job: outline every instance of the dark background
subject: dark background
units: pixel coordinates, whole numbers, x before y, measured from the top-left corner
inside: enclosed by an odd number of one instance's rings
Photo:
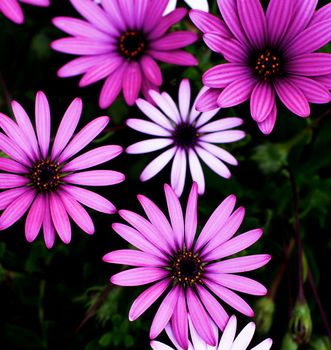
[[[244,129],[248,134],[244,140],[226,147],[239,161],[239,166],[231,169],[233,176],[229,181],[221,178],[205,168],[207,191],[199,201],[199,219],[202,225],[220,202],[230,193],[237,194],[238,204],[246,207],[246,217],[240,232],[258,227],[264,227],[263,238],[245,253],[270,253],[274,259],[264,268],[246,275],[261,281],[270,289],[281,265],[287,267],[275,297],[276,307],[271,331],[261,337],[272,336],[275,350],[280,348],[297,294],[297,253],[295,248],[286,266],[283,255],[294,235],[293,194],[288,170],[294,173],[299,195],[301,230],[305,255],[304,271],[311,268],[325,312],[330,315],[330,265],[331,240],[330,231],[331,187],[330,156],[331,134],[330,105],[311,105],[311,118],[305,120],[295,116],[279,105],[278,119],[273,133],[267,137],[262,135],[250,117],[248,102],[233,109],[222,110],[218,116],[238,115],[245,120]],[[24,219],[0,234],[0,349],[8,350],[75,349],[91,350],[149,348],[148,331],[156,306],[132,324],[126,318],[132,301],[142,290],[138,288],[121,288],[108,285],[110,276],[120,270],[121,266],[111,266],[102,262],[102,256],[109,251],[125,248],[127,244],[111,230],[111,224],[121,220],[117,215],[110,216],[90,211],[96,227],[95,235],[90,237],[83,233],[73,224],[72,242],[66,247],[58,238],[53,250],[45,249],[41,233],[33,244],[27,244],[24,235]],[[130,117],[142,117],[137,107],[128,108],[121,97],[106,111],[98,109],[98,98],[102,82],[82,89],[78,87],[79,78],[59,79],[56,75],[57,70],[73,56],[57,53],[50,49],[49,42],[65,35],[50,24],[53,17],[63,15],[79,16],[67,0],[54,0],[52,6],[46,9],[23,5],[26,18],[25,24],[19,27],[0,15],[0,111],[10,116],[9,99],[19,100],[33,118],[35,92],[43,90],[49,98],[52,114],[52,132],[53,136],[66,108],[75,97],[81,97],[85,103],[80,128],[96,116],[107,115],[112,119],[107,129],[92,146],[108,144],[119,144],[125,147],[145,137],[125,127],[125,120]],[[126,174],[127,180],[120,185],[94,190],[112,201],[118,209],[124,208],[141,212],[135,196],[143,192],[165,210],[163,184],[170,181],[170,165],[148,183],[139,183],[139,175],[144,167],[155,155],[123,155],[106,166]],[[162,88],[176,98],[179,81],[184,77],[189,77],[195,94],[201,88],[201,74],[210,67],[221,62],[221,57],[211,53],[201,40],[189,48],[199,59],[200,67],[190,68],[162,65],[165,83]],[[315,343],[327,334],[307,278],[304,288],[313,319],[313,341],[301,349],[322,349]],[[195,30],[188,18],[177,27]],[[182,202],[186,201],[191,180],[188,176]],[[238,315],[242,326],[249,321],[246,317]],[[245,297],[252,306],[259,298]],[[211,11],[219,14],[214,3]],[[328,2],[319,1],[319,6]],[[323,49],[330,51],[330,46]]]

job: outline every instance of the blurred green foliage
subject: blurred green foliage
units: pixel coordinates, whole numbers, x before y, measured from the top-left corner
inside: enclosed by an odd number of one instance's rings
[[[109,287],[109,276],[119,271],[119,266],[107,266],[100,258],[110,250],[125,248],[126,244],[111,230],[111,223],[121,219],[116,215],[110,217],[93,211],[96,232],[93,237],[87,237],[74,225],[72,244],[66,246],[58,242],[50,252],[45,247],[40,236],[33,245],[25,241],[23,220],[0,234],[0,350],[51,350],[55,349],[86,350],[127,349],[149,348],[148,329],[156,309],[155,305],[134,323],[129,322],[127,316],[131,303],[142,289]],[[241,231],[263,226],[265,234],[262,239],[248,251],[253,254],[263,252],[272,254],[273,258],[267,267],[251,275],[270,288],[284,260],[289,242],[294,235],[293,198],[288,169],[294,172],[300,198],[300,216],[306,266],[313,272],[326,314],[331,315],[330,294],[331,212],[331,134],[330,105],[312,105],[311,118],[302,120],[280,106],[276,127],[269,137],[261,135],[249,114],[249,107],[247,103],[232,109],[220,111],[220,116],[239,116],[245,119],[244,129],[248,133],[245,140],[226,147],[239,159],[239,166],[233,169],[233,177],[228,182],[205,168],[207,186],[206,193],[199,201],[200,227],[223,198],[232,192],[238,196],[238,204],[246,207],[246,217]],[[64,35],[52,26],[51,18],[62,15],[78,16],[67,0],[54,0],[52,6],[47,9],[25,6],[26,22],[23,26],[16,26],[0,15],[0,48],[0,112],[11,114],[8,99],[14,99],[23,104],[33,117],[35,91],[43,90],[49,98],[52,110],[53,133],[70,102],[77,96],[83,97],[84,109],[81,125],[98,115],[110,115],[111,122],[107,131],[95,143],[128,145],[141,139],[141,135],[125,127],[126,118],[142,116],[138,108],[128,108],[120,97],[107,111],[100,110],[97,104],[101,83],[82,89],[78,88],[78,78],[58,79],[55,72],[71,57],[51,51],[49,42]],[[139,183],[139,173],[154,155],[132,156],[124,154],[110,163],[109,168],[122,171],[128,176],[125,183],[97,191],[113,201],[117,207],[140,211],[136,198],[137,193],[144,193],[165,209],[162,183],[169,182],[169,167],[148,183]],[[288,350],[297,348],[288,332],[288,321],[297,296],[297,253],[295,247],[286,264],[285,273],[275,294],[275,309],[268,323],[268,335],[274,338],[274,349]],[[222,62],[221,58],[208,50],[201,40],[189,49],[199,58],[199,68],[187,68],[162,65],[165,83],[162,89],[176,97],[179,82],[184,77],[190,78],[195,93],[201,88],[201,74],[214,65]],[[330,344],[322,335],[326,333],[315,299],[306,280],[305,290],[312,317],[313,335],[311,343],[302,349],[330,350]],[[195,30],[188,18],[177,27]],[[218,13],[215,1],[211,1],[213,13]],[[247,318],[239,316],[240,324],[247,324]],[[246,297],[251,304],[258,298]],[[328,1],[319,1],[320,6]],[[183,202],[188,197],[185,191]],[[258,323],[265,324],[260,318]]]

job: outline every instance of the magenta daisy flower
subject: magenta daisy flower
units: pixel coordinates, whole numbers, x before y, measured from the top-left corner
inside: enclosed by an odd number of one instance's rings
[[[12,21],[18,24],[22,24],[24,21],[24,16],[20,3],[24,3],[36,6],[46,7],[50,5],[50,0],[1,0],[0,3],[0,13],[2,13],[8,18]]]
[[[197,104],[197,108],[204,111],[218,107],[231,107],[250,99],[250,108],[252,117],[257,123],[261,131],[265,134],[269,134],[273,129],[277,115],[277,108],[276,97],[292,112],[301,117],[308,117],[310,113],[309,103],[330,103],[331,73],[331,55],[327,53],[315,52],[329,42],[331,38],[330,21],[330,3],[315,12],[317,1],[270,0],[269,5],[265,14],[259,0],[218,0],[218,4],[225,23],[214,16],[197,10],[192,10],[190,14],[191,19],[204,34],[204,41],[214,51],[222,54],[228,63],[218,65],[207,71],[203,77],[203,82],[209,89],[201,98]]]
[[[224,162],[233,165],[238,164],[235,158],[228,152],[214,144],[229,143],[245,138],[245,132],[232,129],[242,124],[242,119],[234,117],[219,119],[211,122],[209,121],[219,112],[219,108],[205,113],[198,112],[195,108],[196,101],[190,109],[191,93],[189,80],[185,79],[180,84],[178,100],[179,108],[170,96],[164,92],[160,94],[154,90],[149,93],[159,109],[143,99],[137,99],[137,105],[140,109],[151,121],[132,119],[127,120],[127,125],[135,130],[157,137],[136,143],[127,148],[126,152],[132,154],[145,153],[168,148],[143,169],[140,180],[147,181],[158,173],[173,159],[171,174],[171,184],[177,195],[181,195],[184,187],[187,167],[189,167],[193,180],[199,184],[199,193],[203,195],[205,188],[204,176],[200,161],[206,163],[209,168],[222,177],[228,178],[232,175]],[[205,91],[201,90],[200,95]]]
[[[73,60],[60,69],[58,73],[59,77],[66,77],[84,74],[80,82],[80,87],[85,86],[106,78],[100,95],[99,104],[101,108],[108,108],[123,89],[124,98],[128,105],[133,105],[141,90],[146,96],[149,89],[157,89],[162,83],[162,73],[156,61],[160,61],[172,64],[187,66],[197,65],[197,60],[181,48],[191,44],[197,40],[197,34],[187,31],[176,31],[168,33],[172,25],[180,21],[187,13],[186,9],[180,8],[163,17],[162,16],[169,0],[154,1],[150,0],[103,0],[100,5],[90,0],[70,0],[72,4],[85,19],[85,21],[74,18],[61,17],[55,18],[53,22],[58,28],[73,36],[57,40],[52,43],[52,48],[58,51],[70,54],[83,56]]]
[[[254,336],[256,325],[252,322],[246,325],[236,337],[235,337],[237,330],[237,320],[235,316],[232,316],[229,320],[225,328],[219,343],[216,347],[209,347],[207,343],[200,337],[189,318],[189,326],[192,342],[189,343],[189,349],[192,350],[232,350],[247,350]],[[176,340],[170,324],[168,324],[165,329],[170,339],[177,350],[183,350]],[[272,345],[272,340],[269,338],[249,350],[269,350]],[[174,349],[158,341],[152,341],[151,346],[153,350],[174,350]],[[216,326],[214,326],[215,337],[218,338],[218,330]]]
[[[236,292],[254,295],[265,295],[267,291],[263,285],[249,278],[238,275],[238,273],[254,270],[264,265],[270,260],[270,256],[266,254],[243,256],[228,259],[224,259],[243,250],[255,243],[263,235],[260,228],[233,237],[244,219],[244,210],[242,206],[233,212],[236,200],[234,194],[227,197],[214,212],[203,228],[197,236],[197,208],[198,186],[194,182],[187,204],[185,218],[178,198],[170,186],[164,185],[170,221],[152,201],[140,194],[138,198],[149,220],[133,212],[126,210],[119,210],[119,215],[132,226],[117,223],[113,224],[113,229],[123,238],[139,250],[118,250],[104,255],[104,262],[123,264],[137,267],[116,274],[111,279],[111,283],[122,286],[137,286],[151,284],[134,302],[129,313],[129,320],[135,320],[151,306],[165,291],[166,294],[153,320],[150,331],[151,340],[156,338],[170,321],[177,341],[183,349],[188,349],[188,316],[192,318],[192,323],[198,334],[208,345],[216,346],[216,338],[213,331],[212,321],[223,330],[228,320],[228,315],[217,299],[218,298],[238,311],[248,316],[253,316],[253,310]]]
[[[0,210],[4,210],[0,218],[0,230],[4,230],[15,223],[29,210],[25,224],[25,234],[28,242],[34,241],[42,226],[46,245],[49,249],[54,245],[56,231],[64,243],[69,243],[71,239],[71,228],[69,217],[84,231],[89,234],[94,234],[94,225],[89,215],[81,204],[101,212],[110,214],[116,212],[113,204],[101,196],[79,186],[107,186],[119,183],[124,180],[124,175],[118,172],[109,170],[85,170],[117,157],[122,151],[122,147],[113,145],[98,147],[74,158],[76,154],[89,144],[108,124],[109,118],[105,116],[97,118],[89,123],[79,132],[73,136],[82,112],[82,101],[77,98],[72,102],[64,115],[57,132],[50,150],[51,119],[48,101],[46,97],[42,92],[38,92],[36,98],[35,114],[36,134],[27,114],[21,105],[14,101],[12,107],[16,122],[0,112],[0,126],[5,133],[0,133],[0,150],[9,157],[0,159],[0,189],[5,191],[0,193]]]

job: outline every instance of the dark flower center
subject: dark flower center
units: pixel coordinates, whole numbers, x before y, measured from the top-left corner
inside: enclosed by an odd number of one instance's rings
[[[119,49],[121,54],[126,58],[136,59],[141,57],[143,53],[146,49],[147,48],[147,44],[144,36],[142,33],[134,31],[128,31],[121,35],[121,36],[119,40]]]
[[[280,54],[274,51],[275,50],[266,49],[260,52],[259,52],[257,56],[253,59],[254,70],[257,75],[263,78],[263,80],[267,81],[277,76],[281,73],[281,58]]]
[[[203,265],[198,255],[193,253],[189,251],[185,252],[179,251],[173,259],[171,268],[172,274],[172,278],[181,284],[190,285],[197,283],[202,283],[201,278],[203,271]]]
[[[51,162],[50,160],[41,160],[35,164],[32,168],[31,176],[32,184],[38,192],[45,192],[54,191],[60,183],[60,174],[59,165]]]
[[[198,134],[196,128],[190,124],[186,123],[182,123],[182,124],[177,125],[173,135],[174,140],[177,145],[184,148],[187,148],[191,147],[195,145],[198,137]]]

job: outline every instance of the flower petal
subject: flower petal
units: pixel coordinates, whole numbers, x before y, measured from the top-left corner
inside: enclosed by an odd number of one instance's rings
[[[239,126],[243,124],[243,120],[239,118],[235,117],[231,117],[227,118],[223,118],[210,123],[204,125],[198,129],[199,133],[203,133],[216,132],[225,130]]]
[[[147,284],[158,281],[164,278],[168,275],[168,272],[164,270],[159,268],[147,267],[139,267],[120,272],[111,277],[111,283],[121,286],[138,286]]]
[[[139,119],[132,118],[127,120],[126,124],[131,128],[137,131],[147,134],[157,136],[165,136],[163,137],[171,136],[171,132],[168,130],[155,123],[140,119]]]
[[[257,83],[252,92],[250,103],[250,108],[251,114],[254,120],[260,123],[268,117],[272,110],[275,104],[274,88],[270,82],[260,81],[262,82]]]
[[[198,29],[204,33],[215,32],[219,33],[220,35],[225,37],[230,36],[230,33],[226,26],[224,22],[217,17],[211,14],[200,10],[194,9],[189,12],[189,14],[190,18],[194,24]]]
[[[323,75],[331,73],[331,55],[327,53],[310,53],[312,54],[307,54],[299,56],[292,60],[287,63],[287,69],[289,73],[298,75],[311,76],[316,76]]]
[[[131,62],[128,66],[123,77],[123,94],[126,102],[130,107],[134,104],[138,97],[142,84],[142,75],[139,64],[136,62]]]
[[[156,40],[151,42],[150,47],[151,50],[162,51],[168,51],[180,49],[183,47],[190,45],[196,41],[197,41],[198,37],[196,33],[191,32],[187,31],[181,31],[177,30],[179,31],[171,32],[169,33]]]
[[[90,171],[75,173],[65,176],[63,179],[65,182],[78,185],[93,186],[109,186],[120,183],[120,182],[124,181],[125,177],[122,173],[116,171],[108,170],[90,170]]]
[[[238,163],[237,161],[230,153],[223,149],[213,144],[205,142],[200,142],[199,145],[204,148],[210,153],[214,155],[214,156],[227,163],[235,166],[239,164]]]
[[[171,171],[171,185],[174,190],[176,194],[176,195],[180,197],[183,191],[185,183],[186,172],[187,162],[186,153],[184,149],[178,148],[174,157],[174,158]]]
[[[44,218],[45,208],[46,202],[44,196],[41,194],[39,194],[34,201],[30,209],[26,219],[25,226],[25,235],[28,242],[33,242],[37,236],[41,228]]]
[[[145,55],[141,58],[140,63],[141,67],[144,75],[150,82],[158,86],[162,85],[163,79],[161,70],[159,66],[153,58],[147,55]]]
[[[194,66],[198,65],[198,62],[196,58],[191,54],[187,52],[182,50],[162,51],[152,50],[149,54],[154,58],[159,61],[180,66]]]
[[[183,121],[187,121],[189,116],[189,112],[191,96],[191,90],[190,83],[188,79],[183,79],[181,82],[179,89],[179,93],[178,97],[180,113],[181,117]]]
[[[53,191],[50,195],[50,211],[53,224],[61,240],[66,244],[70,243],[71,239],[71,227],[68,215],[62,202],[58,195],[55,193]]]
[[[180,115],[177,107],[170,95],[164,92],[161,94],[155,91],[150,91],[150,95],[153,100],[159,108],[163,111],[165,115],[176,123],[176,124],[181,121]]]
[[[250,322],[249,324],[244,327],[244,328],[239,334],[234,341],[232,346],[234,350],[235,349],[247,349],[247,348],[251,341],[254,335],[256,326],[255,325],[253,322]]]
[[[259,129],[265,134],[267,135],[270,134],[274,127],[276,121],[277,113],[277,108],[276,104],[275,104],[270,114],[269,115],[263,122],[259,123],[258,124]]]
[[[188,154],[188,156],[190,171],[193,181],[195,181],[198,185],[198,191],[200,195],[204,193],[205,189],[205,181],[203,172],[200,161],[199,160],[194,150],[193,149],[189,149]]]
[[[214,89],[210,88],[207,90],[201,95],[196,104],[196,109],[203,112],[210,111],[217,109],[218,109],[218,105],[217,101],[222,91],[222,89]]]
[[[130,146],[126,149],[126,153],[133,154],[140,154],[147,153],[162,149],[172,144],[174,140],[167,138],[152,138],[154,139],[150,139],[138,142]]]
[[[193,244],[197,228],[198,215],[197,211],[198,211],[197,207],[198,197],[198,187],[197,183],[193,183],[191,191],[188,199],[185,216],[185,242],[186,248],[190,251]]]
[[[51,124],[50,110],[47,98],[43,92],[38,92],[36,96],[35,111],[36,124],[36,128],[38,139],[39,144],[42,156],[45,160],[47,158],[50,140],[50,130]]]
[[[122,250],[113,251],[107,254],[103,257],[103,261],[109,263],[126,265],[130,266],[145,267],[162,267],[165,265],[165,261],[153,255],[141,251],[129,249],[124,249]]]
[[[27,191],[28,191],[28,187],[24,186],[24,187],[15,188],[0,192],[0,210],[3,210],[12,203],[15,199],[19,197]]]
[[[49,197],[47,194],[45,197],[45,208],[43,224],[44,238],[45,244],[48,249],[52,248],[54,244],[55,240],[55,229],[52,220],[50,210],[50,202]]]
[[[180,346],[184,349],[188,349],[188,315],[186,306],[186,302],[185,293],[181,287],[179,290],[177,303],[171,320],[172,330],[175,338]]]

